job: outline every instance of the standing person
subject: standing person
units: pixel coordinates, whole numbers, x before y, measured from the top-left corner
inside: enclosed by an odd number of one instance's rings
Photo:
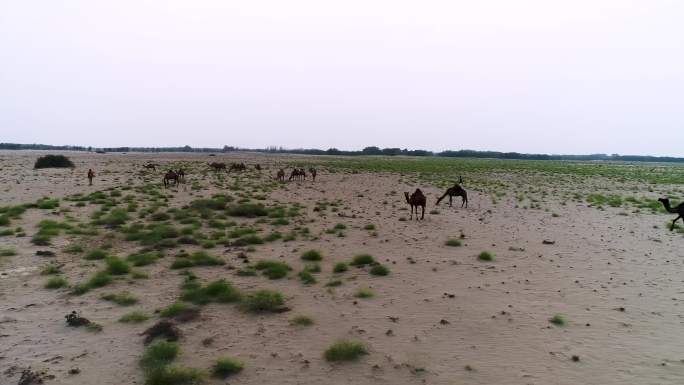
[[[88,172],[87,176],[89,180],[89,185],[92,185],[93,179],[95,175],[95,174],[92,169],[89,169]]]

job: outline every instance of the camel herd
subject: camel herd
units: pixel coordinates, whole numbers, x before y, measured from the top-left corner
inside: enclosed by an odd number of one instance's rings
[[[416,215],[416,220],[418,220],[418,208],[422,208],[420,220],[424,219],[425,208],[427,203],[427,198],[420,189],[416,189],[413,194],[409,194],[409,192],[404,192],[405,198],[411,209],[410,219],[413,219],[414,210]],[[460,196],[462,199],[462,203],[461,207],[467,207],[468,200],[466,191],[460,185],[464,182],[460,176],[459,178],[459,182],[454,184],[454,186],[448,188],[444,194],[437,199],[436,206],[446,197],[449,196],[449,206],[452,207],[452,200],[453,196]]]
[[[207,163],[210,169],[217,173],[224,171],[227,173],[236,172],[242,172],[248,169],[246,164],[242,162],[228,165],[222,162],[210,162],[212,163]],[[165,187],[167,187],[172,184],[177,186],[179,184],[185,182],[185,171],[181,169],[176,170],[170,169],[163,175],[162,181]],[[289,180],[301,181],[306,179],[307,174],[304,168],[293,168],[290,175]],[[160,165],[155,163],[145,163],[142,167],[147,170],[156,171]],[[281,168],[277,171],[276,179],[281,182],[285,182],[285,170]],[[313,181],[315,182],[317,174],[317,170],[314,168],[309,168],[309,173]],[[254,165],[254,170],[261,172],[263,167],[259,164]]]

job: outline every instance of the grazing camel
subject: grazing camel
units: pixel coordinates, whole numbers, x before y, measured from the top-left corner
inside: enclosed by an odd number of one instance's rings
[[[306,174],[304,169],[302,168],[294,168],[289,178],[290,182],[293,178],[296,180],[306,180]]]
[[[214,171],[218,173],[219,171],[224,170],[222,171],[227,171],[226,165],[225,163],[213,162],[212,163],[208,163],[208,164]]]
[[[259,164],[257,164],[256,163],[255,168],[257,171],[261,171],[262,169],[261,165]]]
[[[279,181],[283,181],[284,183],[285,177],[285,173],[284,169],[281,168],[277,173],[277,180]]]
[[[407,192],[404,193],[407,202],[411,207],[411,218],[412,220],[414,209],[415,207],[416,219],[418,221],[418,206],[422,207],[421,220],[424,219],[424,216],[426,204],[426,198],[420,189],[416,189],[414,193],[409,196],[409,193]]]
[[[177,173],[172,170],[170,170],[164,175],[163,182],[165,187],[168,187],[169,183],[173,180],[176,186],[179,182],[179,178]]]
[[[447,189],[445,193],[437,200],[436,205],[440,205],[439,204],[443,198],[444,199],[448,194],[449,198],[449,206],[452,207],[452,202],[453,196],[458,196],[462,197],[462,208],[465,204],[466,209],[468,204],[467,192],[459,185],[464,182],[462,182],[462,178],[459,176],[459,182],[452,187]]]
[[[312,181],[313,179],[314,183],[317,175],[317,171],[316,169],[312,167],[313,168],[309,168],[309,171],[312,177]]]
[[[229,173],[234,170],[239,172],[244,171],[247,169],[246,165],[243,163],[232,163],[230,166],[230,168],[228,170]]]
[[[659,198],[658,201],[659,201],[663,204],[665,208],[669,213],[678,214],[678,215],[673,221],[671,227],[671,231],[675,229],[674,228],[675,224],[678,219],[682,218],[683,223],[684,221],[684,202],[679,204],[675,209],[670,206],[670,202],[668,198]]]
[[[179,168],[175,173],[177,174],[178,178],[178,182],[180,183],[184,183],[185,181],[185,173],[183,169],[181,168]]]

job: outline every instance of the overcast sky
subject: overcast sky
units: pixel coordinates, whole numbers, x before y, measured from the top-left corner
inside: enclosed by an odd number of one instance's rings
[[[610,153],[684,156],[684,0],[468,0],[424,1],[226,0],[0,1],[0,142],[91,145],[96,146],[167,146],[171,145],[263,147],[270,146],[357,149],[370,146],[431,149],[469,149],[548,153]]]

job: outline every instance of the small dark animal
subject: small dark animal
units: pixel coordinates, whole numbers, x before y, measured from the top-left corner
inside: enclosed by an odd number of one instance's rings
[[[454,196],[458,196],[462,197],[462,208],[465,204],[466,209],[468,203],[467,192],[459,185],[462,183],[462,179],[463,178],[459,177],[459,182],[452,187],[446,190],[446,192],[437,200],[436,205],[438,205],[447,195],[449,198],[449,206],[452,207],[452,200]]]
[[[317,170],[314,168],[309,168],[309,171],[312,177],[312,181],[313,179],[314,183],[317,175]]]
[[[661,198],[657,200],[659,201],[663,204],[665,208],[669,213],[678,214],[678,215],[673,221],[671,227],[671,231],[674,230],[675,222],[681,218],[684,223],[684,202],[679,204],[675,209],[670,206],[670,202],[668,198]]]
[[[257,164],[256,163],[255,168],[257,171],[261,171],[262,169],[261,165],[259,164]]]
[[[280,181],[284,181],[285,177],[285,172],[281,167],[277,173],[277,180]]]
[[[426,198],[420,189],[416,189],[414,193],[409,196],[409,193],[407,192],[404,193],[407,202],[411,207],[411,220],[413,216],[414,209],[415,207],[416,218],[418,221],[418,207],[422,207],[421,220],[424,219],[424,215],[426,204]]]
[[[181,334],[179,329],[171,322],[167,321],[159,321],[158,323],[149,328],[141,334],[146,336],[144,340],[144,344],[148,344],[158,337],[162,337],[168,341],[177,341],[180,337]]]
[[[174,181],[174,185],[178,185],[179,181],[179,177],[177,173],[172,170],[170,170],[164,175],[163,182],[165,187],[168,187],[170,181]]]
[[[76,311],[72,311],[71,313],[66,315],[65,318],[68,325],[69,326],[73,327],[77,327],[89,325],[92,322],[86,318],[79,316],[79,315]]]
[[[306,180],[306,173],[304,169],[302,168],[294,168],[289,178],[290,182],[292,179],[299,180]]]
[[[142,168],[149,169],[147,170],[151,169],[152,171],[156,171],[157,164],[149,163],[142,166],[144,167]]]
[[[213,162],[212,163],[208,163],[208,164],[214,171],[218,173],[219,171],[224,170],[222,171],[227,171],[226,165],[225,163]]]

